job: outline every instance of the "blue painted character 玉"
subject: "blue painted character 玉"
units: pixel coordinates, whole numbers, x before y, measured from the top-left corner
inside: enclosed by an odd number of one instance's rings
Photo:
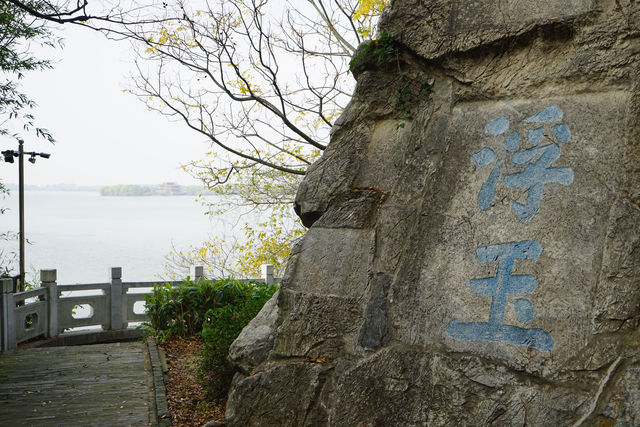
[[[488,322],[460,322],[454,319],[446,327],[447,334],[455,339],[469,341],[491,341],[532,347],[542,351],[550,351],[554,343],[548,332],[538,328],[526,328],[504,324],[504,318],[508,294],[515,293],[529,293],[537,289],[537,281],[533,275],[511,275],[516,259],[526,259],[537,260],[543,250],[538,242],[529,240],[492,245],[478,248],[476,254],[479,261],[486,264],[498,261],[496,276],[486,278],[474,279],[470,280],[470,286],[477,295],[492,297]],[[528,323],[533,319],[534,309],[530,301],[525,298],[519,298],[514,301],[514,309],[519,320],[524,323]]]

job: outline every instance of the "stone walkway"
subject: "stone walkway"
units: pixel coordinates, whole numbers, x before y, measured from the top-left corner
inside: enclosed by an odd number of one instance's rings
[[[141,342],[102,344],[65,347],[34,348],[14,350],[0,355],[0,426],[74,426],[97,425],[120,426],[145,426],[155,424],[155,402],[153,380],[148,353],[145,344]]]

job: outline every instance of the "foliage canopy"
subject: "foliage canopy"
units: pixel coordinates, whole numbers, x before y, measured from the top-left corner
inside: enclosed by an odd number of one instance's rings
[[[198,248],[170,254],[169,265],[185,267],[196,260],[217,266],[221,273],[256,274],[260,264],[267,261],[279,267],[287,257],[290,246],[304,231],[291,209],[297,187],[308,166],[314,162],[328,143],[331,128],[350,99],[355,82],[349,74],[349,61],[359,43],[375,34],[374,26],[387,0],[309,0],[305,2],[286,2],[284,9],[280,3],[266,0],[233,0],[222,2],[189,3],[182,1],[173,2],[175,20],[155,26],[138,26],[128,36],[141,46],[133,92],[153,110],[178,120],[210,142],[212,149],[205,158],[191,162],[185,169],[205,184],[206,188],[219,195],[209,207],[212,215],[241,205],[268,212],[268,219],[261,224],[245,227],[245,238],[237,242],[221,242],[215,239]],[[236,252],[237,265],[229,266],[231,252]],[[219,269],[221,260],[227,264]],[[277,234],[278,227],[286,232]]]
[[[53,143],[53,137],[47,130],[36,126],[34,117],[31,110],[36,104],[27,95],[20,91],[19,82],[24,76],[27,71],[50,69],[52,65],[49,60],[37,58],[33,53],[31,48],[33,44],[53,47],[61,45],[61,40],[53,35],[50,29],[22,9],[8,2],[1,2],[0,8],[0,135],[6,135],[17,136],[17,133],[8,127],[10,121],[20,122],[24,131],[34,131],[39,136]],[[51,6],[46,1],[29,1],[28,5],[37,10],[50,10]]]

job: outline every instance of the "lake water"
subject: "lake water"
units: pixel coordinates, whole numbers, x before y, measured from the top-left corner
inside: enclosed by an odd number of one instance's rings
[[[211,235],[242,235],[240,228],[233,221],[233,216],[211,218],[204,214],[205,209],[195,201],[193,196],[104,197],[92,192],[48,191],[25,191],[25,234],[31,244],[26,245],[26,273],[42,269],[57,268],[59,284],[105,282],[108,278],[109,267],[116,266],[123,267],[123,281],[149,281],[159,279],[163,270],[164,257],[173,247],[182,249],[200,244]],[[0,215],[0,230],[18,231],[18,208],[17,191],[13,191],[10,198],[0,201],[0,205],[11,208],[4,215]],[[17,242],[13,242],[12,247],[18,250]],[[245,220],[256,219],[245,216]]]

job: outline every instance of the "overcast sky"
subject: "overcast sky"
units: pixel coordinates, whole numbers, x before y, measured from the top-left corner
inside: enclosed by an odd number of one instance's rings
[[[62,33],[66,43],[64,49],[51,50],[47,57],[59,59],[52,70],[30,72],[23,81],[21,89],[39,104],[35,112],[38,125],[51,131],[57,141],[54,146],[30,134],[25,135],[25,150],[51,153],[51,159],[38,159],[35,165],[25,161],[25,183],[30,184],[57,184],[62,183],[84,185],[117,184],[153,184],[170,181],[186,184],[199,184],[180,168],[180,164],[203,157],[210,147],[202,138],[179,122],[171,123],[167,118],[147,109],[145,105],[131,94],[121,92],[129,86],[129,76],[133,71],[131,46],[126,42],[110,41],[100,34],[93,31],[73,26],[66,26]],[[6,183],[17,183],[17,163],[11,164],[0,162],[0,178]],[[0,150],[17,149],[17,143],[13,138],[0,137]]]

